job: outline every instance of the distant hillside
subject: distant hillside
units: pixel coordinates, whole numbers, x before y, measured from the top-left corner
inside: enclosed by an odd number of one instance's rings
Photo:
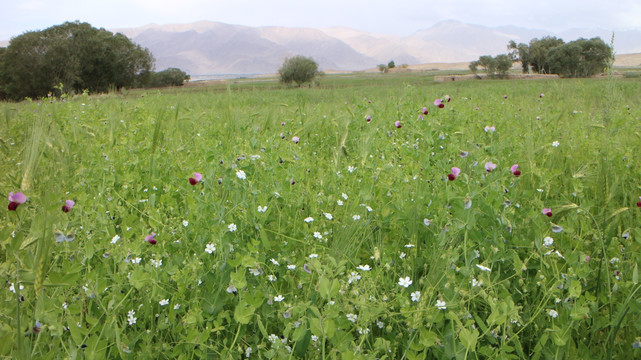
[[[397,65],[406,64],[416,68],[422,68],[421,64],[444,63],[466,64],[482,55],[495,55],[507,52],[507,45],[510,40],[527,43],[534,37],[556,36],[568,41],[581,37],[590,38],[598,35],[609,44],[613,33],[603,29],[572,29],[556,35],[547,31],[513,26],[489,27],[462,23],[457,21],[444,21],[404,37],[369,33],[343,27],[323,29],[272,27],[253,27],[227,24],[209,21],[201,21],[189,24],[150,25],[129,29],[116,29],[111,31],[124,33],[135,42],[149,49],[156,59],[156,70],[162,70],[171,67],[177,67],[192,75],[217,74],[258,74],[275,73],[285,58],[300,54],[314,58],[324,71],[350,71],[376,68],[377,64],[386,64],[393,59]],[[641,53],[641,31],[623,31],[615,33],[614,39],[615,53],[620,54]],[[635,60],[629,60],[633,66]]]
[[[139,28],[118,30],[152,51],[156,59],[156,66],[159,70],[169,67],[178,67],[193,75],[204,74],[256,74],[276,72],[286,57],[299,54],[315,58],[322,70],[347,71],[374,68],[379,64],[394,60],[396,64],[416,65],[430,63],[465,63],[476,59],[481,55],[496,55],[507,51],[507,43],[511,40],[528,43],[531,38],[553,35],[562,37],[566,42],[581,37],[601,36],[604,41],[609,42],[612,35],[605,30],[589,29],[567,31],[562,34],[554,34],[541,30],[507,26],[493,28],[454,21],[445,21],[405,37],[369,33],[343,27],[324,29],[274,27],[252,27],[204,21],[191,24],[147,25]],[[618,32],[615,37],[615,49],[617,53],[641,52],[641,31]]]

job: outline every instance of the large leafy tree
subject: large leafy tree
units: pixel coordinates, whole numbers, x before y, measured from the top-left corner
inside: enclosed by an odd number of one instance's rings
[[[125,87],[134,87],[153,67],[154,59],[149,51],[133,43],[122,34],[114,34],[104,29],[96,29],[87,23],[67,22],[41,31],[28,32],[12,39],[9,45],[0,57],[0,94],[11,99],[17,100],[27,97],[39,97],[60,88],[60,83],[66,91],[80,92],[86,89],[92,92],[105,92],[111,89],[119,89]]]
[[[280,69],[278,70],[281,82],[287,84],[294,82],[299,86],[307,82],[311,82],[319,73],[318,68],[318,64],[311,58],[299,55],[294,57],[286,59]]]

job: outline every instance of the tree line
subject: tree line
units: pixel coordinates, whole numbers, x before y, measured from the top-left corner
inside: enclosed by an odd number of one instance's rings
[[[5,48],[0,48],[0,99],[17,100],[42,97],[53,94],[59,96],[63,93],[79,93],[87,91],[97,93],[136,87],[178,85],[189,79],[188,75],[178,69],[170,69],[157,73],[153,72],[154,59],[149,50],[131,42],[124,34],[114,34],[104,29],[96,29],[89,24],[76,21],[54,26],[41,31],[30,31],[11,39],[9,46]]]
[[[548,36],[540,39],[534,38],[528,44],[522,43],[517,44],[514,40],[510,41],[507,48],[511,52],[493,57],[486,54],[470,64],[470,69],[476,74],[481,67],[490,77],[501,77],[506,75],[513,62],[520,61],[523,73],[556,74],[562,77],[589,77],[605,71],[614,59],[613,48],[598,37],[587,39],[581,38],[567,43],[559,38]]]

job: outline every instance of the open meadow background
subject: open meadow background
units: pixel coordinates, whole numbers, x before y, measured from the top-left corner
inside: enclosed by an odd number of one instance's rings
[[[638,262],[641,257],[640,200],[641,84],[637,78],[467,81],[436,84],[424,73],[324,76],[316,87],[287,88],[274,81],[245,81],[195,88],[138,90],[0,104],[1,194],[22,191],[28,199],[14,211],[2,211],[0,225],[1,262],[0,355],[9,358],[138,358],[483,359],[637,358],[641,356],[641,312]],[[69,212],[60,211],[67,199],[76,202]]]

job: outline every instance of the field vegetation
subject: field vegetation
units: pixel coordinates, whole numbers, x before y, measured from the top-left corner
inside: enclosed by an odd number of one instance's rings
[[[638,265],[641,258],[641,159],[638,155],[641,132],[641,84],[637,78],[472,81],[434,84],[432,78],[414,73],[325,76],[317,87],[289,88],[272,81],[244,81],[211,87],[159,89],[0,103],[1,193],[9,198],[0,216],[0,273],[4,282],[0,295],[0,356],[22,359],[94,358],[357,359],[486,359],[637,358],[641,356],[641,297]]]

